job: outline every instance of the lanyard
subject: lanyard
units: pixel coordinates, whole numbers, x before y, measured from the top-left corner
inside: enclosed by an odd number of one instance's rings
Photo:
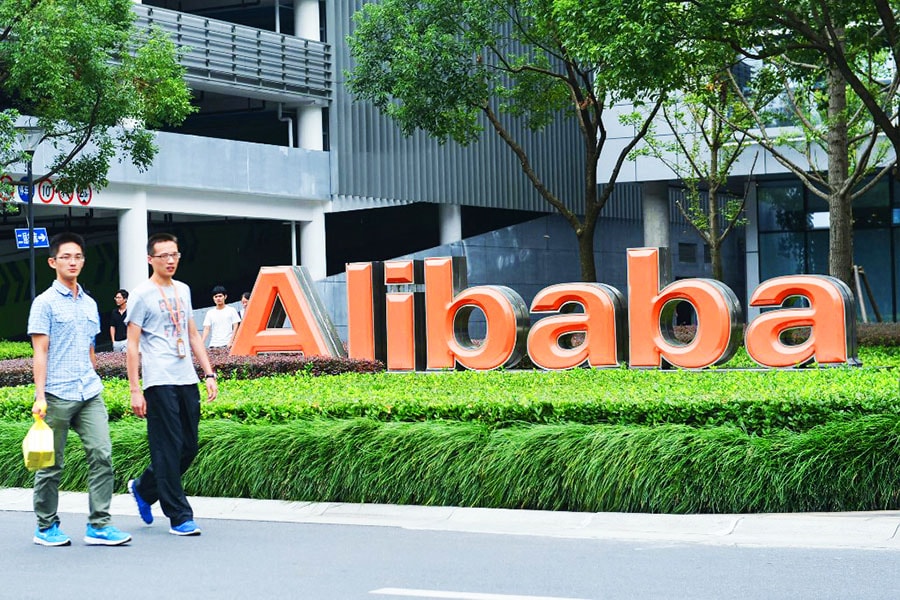
[[[182,307],[180,301],[180,297],[177,292],[177,288],[173,285],[176,311],[173,311],[168,299],[165,295],[162,286],[155,284],[160,292],[175,329],[177,335],[180,340],[181,336],[181,329],[179,315],[182,310]]]

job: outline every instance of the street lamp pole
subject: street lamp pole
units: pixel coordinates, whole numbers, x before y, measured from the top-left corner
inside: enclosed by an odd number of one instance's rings
[[[46,132],[33,117],[24,117],[16,123],[23,154],[27,159],[27,180],[26,184],[28,196],[27,201],[28,237],[30,282],[30,296],[32,302],[36,296],[36,280],[34,234],[34,211],[33,202],[35,190],[33,172],[33,161],[37,147],[44,138]]]
[[[28,221],[29,259],[30,284],[30,296],[32,303],[36,296],[36,281],[35,258],[34,235],[34,225],[33,202],[34,193],[33,168],[34,149],[29,149],[24,152],[28,156],[27,168],[28,203],[27,204]]]

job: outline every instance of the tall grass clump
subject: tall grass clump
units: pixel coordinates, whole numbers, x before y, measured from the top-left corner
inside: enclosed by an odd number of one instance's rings
[[[331,502],[358,502],[555,510],[672,513],[719,513],[879,510],[900,508],[900,416],[875,415],[819,426],[802,433],[784,431],[760,437],[729,426],[698,428],[681,425],[649,427],[609,425],[521,425],[496,429],[477,422],[384,423],[368,419],[298,421],[276,425],[249,425],[220,420],[201,423],[200,453],[184,479],[186,491],[194,495]],[[111,428],[118,489],[144,469],[148,459],[144,423],[123,420]],[[28,424],[0,422],[0,486],[31,486],[32,475],[23,468],[20,445]],[[87,474],[83,451],[75,435],[67,448],[62,489],[86,490]]]

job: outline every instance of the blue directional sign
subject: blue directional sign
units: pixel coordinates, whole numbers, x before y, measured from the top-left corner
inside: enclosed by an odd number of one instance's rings
[[[35,248],[49,247],[49,237],[46,228],[33,228],[33,240]],[[26,228],[16,228],[15,231],[17,249],[26,249],[29,247],[28,240],[28,234],[29,230]]]

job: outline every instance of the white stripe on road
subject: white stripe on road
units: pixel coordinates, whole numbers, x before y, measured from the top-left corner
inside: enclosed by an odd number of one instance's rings
[[[381,588],[370,592],[370,594],[375,594],[401,596],[424,598],[435,598],[461,600],[587,600],[578,598],[562,597],[532,596],[459,592],[432,590],[397,588]]]

